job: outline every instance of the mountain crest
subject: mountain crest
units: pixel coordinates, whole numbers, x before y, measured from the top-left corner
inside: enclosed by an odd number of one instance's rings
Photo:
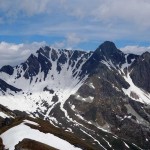
[[[99,46],[97,50],[99,50],[102,56],[104,56],[104,60],[105,59],[112,61],[113,64],[116,65],[125,63],[125,58],[123,52],[118,49],[117,48],[116,46],[113,42],[107,41],[105,42]]]
[[[106,53],[104,54],[108,53],[106,54],[110,54],[118,52],[118,50],[116,46],[113,42],[109,41],[106,41],[100,45],[98,49],[99,49],[104,52]]]
[[[141,56],[143,59],[150,60],[150,54],[147,50],[146,52],[144,52]]]

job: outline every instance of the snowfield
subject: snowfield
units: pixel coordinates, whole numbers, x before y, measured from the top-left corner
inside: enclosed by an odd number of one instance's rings
[[[81,57],[77,58],[77,60],[71,61],[71,56],[68,55],[69,51],[67,52],[63,52],[66,57],[67,57],[67,61],[63,64],[60,63],[61,67],[60,73],[57,69],[58,65],[58,61],[61,56],[61,54],[57,49],[56,52],[58,56],[57,60],[53,61],[51,57],[51,52],[50,50],[49,57],[49,58],[42,54],[45,59],[45,61],[48,61],[52,63],[51,70],[49,70],[46,78],[44,80],[44,72],[41,71],[41,65],[39,69],[40,70],[38,74],[37,75],[32,77],[32,82],[31,80],[24,77],[24,73],[29,69],[29,65],[25,71],[24,71],[22,65],[18,65],[17,68],[15,66],[13,74],[11,76],[8,74],[4,72],[0,72],[0,78],[5,81],[9,84],[19,89],[23,89],[21,90],[23,91],[16,93],[8,88],[6,92],[0,92],[0,104],[6,107],[11,110],[17,110],[24,111],[29,114],[37,112],[37,109],[40,114],[44,114],[46,112],[44,119],[48,118],[50,119],[49,113],[50,113],[55,106],[57,104],[60,103],[60,108],[64,113],[67,118],[68,118],[67,112],[66,111],[63,107],[66,100],[80,88],[85,80],[86,80],[88,76],[86,76],[81,80],[79,77],[80,72],[83,65],[87,60],[88,59],[83,59],[82,64],[81,62],[79,66],[79,62],[83,54],[82,53]],[[58,96],[58,100],[55,104],[52,100],[54,96]],[[43,104],[47,102],[47,107]],[[19,73],[20,77],[18,79],[18,75]],[[49,92],[51,89],[52,93]],[[72,52],[73,56],[74,52]],[[33,56],[36,57],[38,56]],[[43,90],[46,89],[48,90]]]
[[[26,125],[24,124],[27,123],[33,124],[35,125],[39,125],[35,123],[27,120],[25,120],[24,123],[22,123],[10,129],[5,132],[0,136],[2,139],[6,149],[13,150],[14,150],[15,146],[16,145],[21,141],[26,138],[29,139],[36,140],[34,141],[39,141],[43,143],[53,147],[60,150],[81,150],[81,149],[76,147],[68,142],[52,134],[48,133],[43,133],[38,130],[33,129]]]

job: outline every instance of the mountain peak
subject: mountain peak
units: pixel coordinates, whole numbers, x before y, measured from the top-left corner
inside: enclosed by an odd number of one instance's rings
[[[96,58],[100,59],[99,60],[103,59],[106,60],[110,60],[115,64],[121,64],[125,62],[125,58],[124,56],[125,54],[121,51],[118,49],[117,48],[113,42],[109,41],[106,41],[100,45],[96,50],[94,53],[94,57],[96,54]]]
[[[144,52],[141,56],[141,57],[146,59],[150,59],[150,53],[148,51]]]
[[[119,52],[119,51],[113,42],[109,41],[105,41],[105,42],[101,44],[98,48],[99,49],[103,52],[104,55],[110,55],[110,54]]]
[[[102,49],[109,50],[112,50],[117,49],[114,43],[110,41],[106,41],[104,42],[100,45],[101,50]]]

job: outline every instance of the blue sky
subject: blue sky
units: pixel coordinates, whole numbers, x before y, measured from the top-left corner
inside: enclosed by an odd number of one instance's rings
[[[8,51],[12,52],[12,45],[17,46],[22,43],[23,45],[21,49],[22,51],[27,50],[24,48],[31,46],[34,50],[43,44],[52,46],[58,48],[77,49],[90,50],[94,50],[103,42],[107,40],[114,41],[118,48],[128,52],[140,53],[146,50],[150,51],[149,50],[150,42],[150,1],[148,0],[80,0],[22,0],[0,0],[0,45],[0,54],[4,53],[3,49],[7,47]]]

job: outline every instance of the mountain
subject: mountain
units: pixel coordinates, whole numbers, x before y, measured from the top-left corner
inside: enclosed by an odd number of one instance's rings
[[[34,131],[28,130],[28,132],[36,132],[40,138],[41,132],[52,134],[74,145],[76,149],[85,149],[106,150],[119,149],[123,150],[130,149],[150,149],[150,77],[150,53],[146,52],[141,55],[125,54],[117,48],[113,42],[107,41],[99,46],[94,52],[86,52],[77,50],[55,49],[48,47],[48,46],[40,48],[35,54],[31,54],[26,61],[14,67],[10,66],[3,66],[0,70],[0,114],[2,123],[1,140],[1,145],[9,148],[13,146],[8,144],[9,133],[11,133],[10,138],[14,130],[16,131],[13,137],[18,136],[18,133],[23,132],[18,129],[18,127],[23,126],[22,130],[29,128],[33,129],[32,124],[27,127],[24,122],[31,121],[31,120],[40,127],[39,131]],[[21,146],[31,147],[30,143],[36,143],[46,149],[65,149],[62,147],[58,147],[51,142],[47,143],[44,141],[31,136],[27,136],[23,134],[21,139],[17,138],[17,142],[15,144],[17,150],[24,148]],[[11,122],[7,125],[4,118],[10,118]],[[50,125],[55,130],[48,130]],[[73,139],[72,140],[68,139],[70,135]],[[32,149],[38,149],[36,148],[32,146]],[[72,142],[76,140],[78,142]]]

